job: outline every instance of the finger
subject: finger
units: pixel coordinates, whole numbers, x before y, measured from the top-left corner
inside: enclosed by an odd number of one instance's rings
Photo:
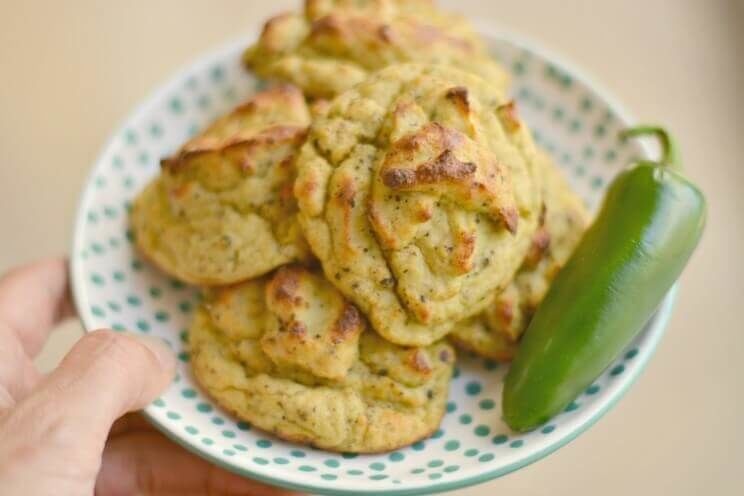
[[[17,336],[28,356],[33,358],[42,348],[52,327],[73,314],[68,282],[67,261],[60,258],[41,261],[12,270],[0,278],[0,321]]]
[[[114,496],[136,494],[165,495],[175,494],[188,495],[255,496],[287,496],[295,493],[272,487],[238,476],[206,462],[172,443],[156,432],[138,432],[112,439],[107,445],[103,457],[102,466],[96,482],[96,493]]]
[[[56,455],[64,456],[65,452],[81,449],[94,460],[100,455],[113,422],[126,413],[143,407],[154,399],[169,383],[175,372],[175,359],[164,344],[154,339],[143,339],[122,333],[103,330],[86,334],[71,350],[57,369],[39,383],[31,395],[20,402],[9,414],[9,420],[30,437],[26,442],[43,444]]]
[[[25,350],[13,331],[0,323],[0,414],[14,406],[18,400],[22,399],[39,382],[41,376],[31,360],[26,354]]]

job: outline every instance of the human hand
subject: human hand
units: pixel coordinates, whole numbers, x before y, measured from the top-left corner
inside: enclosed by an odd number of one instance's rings
[[[68,290],[67,267],[63,260],[51,260],[15,269],[0,279],[0,488],[3,495],[91,495],[108,496],[131,495],[237,495],[276,496],[290,494],[235,475],[209,464],[172,443],[153,429],[142,417],[129,413],[147,405],[170,383],[175,371],[175,361],[169,349],[160,341],[104,330],[87,333],[71,350],[56,370],[45,376],[34,367],[33,358],[41,349],[53,327],[74,314]]]

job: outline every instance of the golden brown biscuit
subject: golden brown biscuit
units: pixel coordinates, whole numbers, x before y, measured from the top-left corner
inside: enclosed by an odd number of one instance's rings
[[[135,199],[131,219],[138,248],[151,260],[171,275],[186,282],[201,285],[216,285],[233,283],[263,274],[284,263],[306,257],[307,249],[296,220],[296,204],[292,192],[295,153],[305,138],[310,119],[308,108],[300,91],[292,86],[282,86],[257,94],[247,102],[215,122],[201,134],[190,140],[173,157],[162,160],[161,174]]]
[[[378,452],[396,449],[426,437],[436,430],[444,413],[455,350],[441,342],[425,348],[396,347],[367,329],[360,314],[320,275],[298,266],[287,266],[271,276],[208,292],[192,323],[189,340],[194,374],[201,385],[218,403],[241,418],[284,439],[335,451]]]
[[[520,270],[512,281],[481,314],[456,326],[450,336],[457,345],[486,357],[504,361],[511,360],[516,352],[517,344],[535,311],[547,292],[551,282],[573,252],[588,224],[589,215],[581,199],[574,193],[550,158],[541,153],[541,168],[543,179],[543,191],[544,207],[541,225],[533,237],[532,244]]]
[[[326,98],[335,96],[366,79],[369,73],[395,63],[412,62],[446,64],[480,75],[504,92],[507,85],[507,74],[489,55],[482,41],[470,24],[463,17],[439,10],[431,0],[307,0],[303,14],[287,13],[274,17],[267,22],[257,43],[246,51],[243,62],[261,77],[297,84],[308,96]]]
[[[297,160],[298,176],[295,186],[303,231],[329,279],[366,314],[373,328],[389,340],[400,345],[427,345],[444,336],[456,322],[482,311],[494,297],[496,291],[505,287],[521,264],[538,223],[541,191],[535,163],[535,149],[528,131],[515,116],[513,106],[500,98],[499,92],[479,77],[441,65],[402,64],[388,67],[332,101],[323,115],[316,118]]]

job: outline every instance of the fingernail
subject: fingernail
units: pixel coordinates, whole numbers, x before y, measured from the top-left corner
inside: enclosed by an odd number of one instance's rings
[[[175,354],[170,348],[164,340],[153,336],[145,336],[129,333],[156,355],[162,369],[175,372],[176,364]]]

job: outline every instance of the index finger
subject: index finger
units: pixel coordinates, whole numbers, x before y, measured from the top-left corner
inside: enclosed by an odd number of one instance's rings
[[[37,262],[13,269],[0,278],[0,322],[15,333],[29,357],[33,357],[41,350],[52,328],[66,318],[75,315],[69,290],[67,261],[61,257]]]

